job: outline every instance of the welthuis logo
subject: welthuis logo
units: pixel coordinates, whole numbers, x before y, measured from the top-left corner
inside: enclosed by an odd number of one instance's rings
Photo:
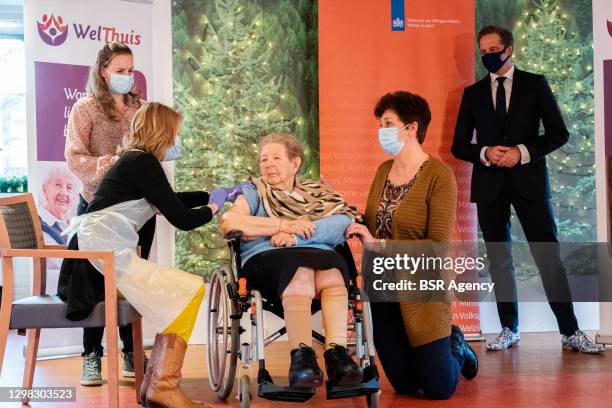
[[[43,14],[41,21],[37,21],[37,27],[40,38],[47,44],[51,46],[58,46],[64,43],[68,35],[68,25],[64,23],[61,16],[58,16]]]
[[[612,20],[608,19],[607,20],[607,28],[610,35],[611,37],[612,35]]]
[[[391,0],[391,27],[392,31],[405,31],[405,15],[404,0]]]
[[[95,26],[79,24],[73,24],[75,34],[78,39],[106,42],[120,42],[127,45],[141,45],[141,35],[135,34],[134,30],[127,32],[121,32],[116,29],[116,27],[108,26]]]
[[[140,45],[143,37],[132,30],[128,32],[118,30],[116,27],[99,25],[95,26],[89,24],[73,23],[72,30],[77,40],[86,40],[104,42],[120,42],[129,45]],[[69,33],[68,24],[65,24],[61,16],[43,14],[42,21],[37,21],[38,31],[41,38],[47,45],[56,46],[63,44],[66,40]]]

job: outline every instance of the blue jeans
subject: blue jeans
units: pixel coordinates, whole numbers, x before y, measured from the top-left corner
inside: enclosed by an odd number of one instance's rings
[[[384,371],[395,391],[399,394],[412,394],[422,391],[426,398],[439,400],[448,399],[454,394],[459,378],[463,362],[460,358],[451,352],[450,337],[445,337],[417,347],[410,346],[398,303],[372,303],[373,330],[375,347],[380,361]]]

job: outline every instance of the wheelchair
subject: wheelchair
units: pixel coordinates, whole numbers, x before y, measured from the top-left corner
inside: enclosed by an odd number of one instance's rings
[[[273,401],[304,402],[315,396],[315,389],[281,386],[274,383],[266,367],[264,347],[287,333],[285,326],[264,339],[263,315],[265,310],[283,318],[282,305],[264,300],[258,290],[248,288],[246,280],[241,274],[240,265],[240,232],[232,232],[226,238],[230,251],[230,264],[223,266],[213,274],[209,288],[209,295],[206,303],[207,335],[207,363],[210,385],[221,400],[226,400],[232,392],[235,380],[239,389],[237,393],[241,408],[249,407],[253,396],[251,377],[254,365],[257,364],[257,396]],[[346,259],[350,272],[349,303],[349,338],[353,341],[348,346],[354,348],[355,354],[363,368],[363,380],[361,384],[349,386],[332,386],[328,380],[325,386],[327,399],[364,397],[369,408],[379,407],[380,384],[379,375],[375,361],[370,307],[368,302],[362,301],[360,295],[361,278],[358,274],[349,246],[346,242],[334,248]],[[241,325],[241,320],[244,313],[250,313],[251,341],[240,343],[241,334],[246,331]],[[324,344],[325,336],[313,330],[312,334],[315,341]]]

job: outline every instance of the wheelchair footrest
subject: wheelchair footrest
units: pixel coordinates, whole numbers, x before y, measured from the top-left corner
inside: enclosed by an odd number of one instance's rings
[[[379,391],[380,387],[380,383],[378,378],[373,378],[367,382],[355,385],[347,386],[332,386],[330,382],[326,380],[327,399],[337,399],[355,397],[368,395],[373,394]]]
[[[304,402],[312,398],[315,394],[315,388],[296,388],[279,386],[267,381],[259,382],[259,388],[258,393],[259,397],[274,401],[299,402]]]

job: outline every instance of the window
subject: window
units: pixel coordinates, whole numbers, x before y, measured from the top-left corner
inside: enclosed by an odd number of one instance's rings
[[[26,104],[25,49],[23,39],[23,26],[22,5],[12,4],[7,6],[3,6],[0,12],[0,71],[3,75],[0,75],[0,192],[16,192],[27,191],[27,155],[26,116]]]

